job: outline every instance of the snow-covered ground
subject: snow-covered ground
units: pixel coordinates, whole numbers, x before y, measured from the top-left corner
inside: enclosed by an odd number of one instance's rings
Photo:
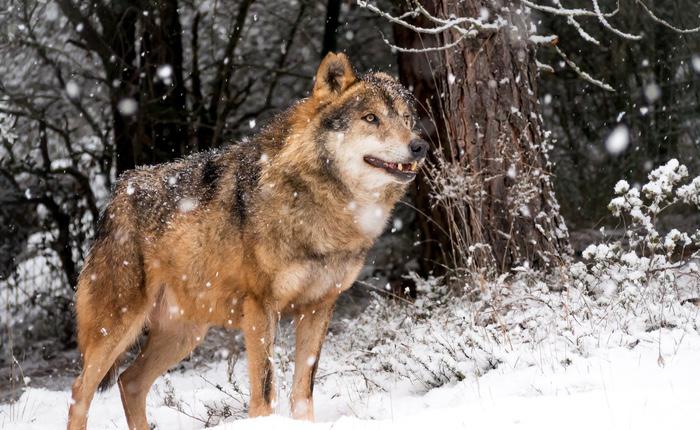
[[[286,405],[281,402],[277,415],[271,418],[243,419],[230,418],[215,428],[260,429],[278,428],[293,429],[363,429],[367,428],[406,429],[435,427],[445,429],[455,428],[582,429],[700,429],[700,416],[696,413],[700,391],[700,336],[685,336],[678,330],[662,330],[654,332],[632,349],[622,347],[597,349],[589,358],[573,357],[569,366],[555,365],[561,351],[541,350],[543,365],[535,363],[524,365],[518,363],[518,354],[515,350],[507,363],[479,378],[471,378],[420,394],[411,394],[413,386],[399,381],[388,385],[391,390],[364,397],[352,392],[352,385],[340,390],[344,378],[319,375],[321,379],[316,396],[317,424],[296,422],[288,418]],[[241,406],[208,382],[226,381],[226,364],[219,361],[203,372],[172,373],[158,382],[149,399],[148,405],[151,422],[161,429],[203,429],[207,414],[205,405],[229,403],[235,406]],[[37,388],[26,391],[17,404],[0,406],[0,427],[8,429],[44,429],[61,428],[65,422],[70,396],[68,391],[53,391]],[[96,429],[116,429],[126,427],[118,392],[115,388],[96,398],[91,409],[90,427]],[[165,400],[172,389],[186,412],[179,412]],[[186,413],[200,418],[189,418]]]
[[[325,345],[317,379],[315,400],[316,424],[290,420],[287,399],[291,377],[289,328],[283,328],[276,355],[279,399],[276,416],[246,420],[247,382],[244,354],[233,368],[233,385],[227,381],[228,363],[223,358],[170,373],[158,380],[148,399],[149,420],[159,429],[194,429],[209,426],[219,429],[411,429],[415,428],[578,429],[699,429],[700,423],[697,407],[700,394],[700,334],[697,329],[698,307],[673,300],[663,307],[664,323],[655,328],[658,315],[649,315],[649,308],[624,309],[618,306],[592,306],[597,301],[571,292],[551,292],[543,283],[532,285],[522,282],[506,290],[483,290],[481,300],[470,301],[457,297],[440,302],[428,293],[414,305],[375,302],[356,318],[335,321],[333,332]],[[0,428],[21,430],[64,428],[70,397],[67,385],[61,392],[29,387],[14,404],[0,405]],[[96,396],[90,412],[90,429],[116,429],[126,426],[117,388]]]

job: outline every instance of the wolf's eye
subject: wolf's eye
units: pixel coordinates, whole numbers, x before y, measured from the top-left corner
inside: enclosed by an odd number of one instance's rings
[[[410,127],[412,125],[411,116],[412,115],[406,114],[402,116],[403,117],[405,124]]]
[[[378,123],[378,119],[376,115],[370,113],[366,115],[362,118],[366,121],[373,124],[377,124]]]

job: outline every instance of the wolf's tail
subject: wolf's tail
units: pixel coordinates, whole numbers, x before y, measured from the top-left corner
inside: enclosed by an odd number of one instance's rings
[[[101,381],[98,387],[98,392],[103,392],[107,390],[115,384],[117,380],[119,373],[119,369],[124,360],[124,354],[121,354],[115,361]]]

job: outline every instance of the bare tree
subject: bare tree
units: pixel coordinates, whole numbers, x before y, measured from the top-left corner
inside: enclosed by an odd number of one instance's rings
[[[71,308],[73,287],[115,176],[136,166],[172,160],[197,149],[213,148],[246,131],[258,128],[254,121],[284,107],[306,89],[318,58],[321,36],[313,34],[318,46],[298,42],[311,36],[300,31],[312,16],[309,1],[281,5],[264,0],[208,3],[170,0],[151,2],[120,0],[87,3],[70,0],[50,2],[28,0],[12,3],[0,12],[3,23],[0,33],[0,139],[0,224],[13,238],[0,244],[3,256],[0,278],[2,285],[43,311],[53,338],[58,330],[66,343],[72,337]],[[322,18],[316,19],[314,27],[322,28]]]

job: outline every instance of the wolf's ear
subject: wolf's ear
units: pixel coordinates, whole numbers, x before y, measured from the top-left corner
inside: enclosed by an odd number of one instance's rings
[[[346,55],[342,53],[335,54],[330,52],[322,61],[316,73],[312,96],[315,98],[322,99],[340,94],[344,91],[357,80],[357,78]]]

